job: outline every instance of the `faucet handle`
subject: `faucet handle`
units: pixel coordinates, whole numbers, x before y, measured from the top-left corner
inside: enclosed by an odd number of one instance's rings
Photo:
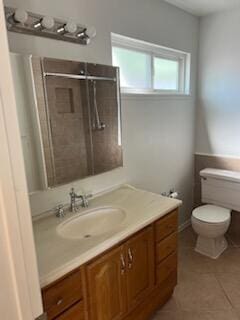
[[[88,207],[89,203],[88,199],[92,197],[94,195],[90,194],[83,194],[82,197],[82,206],[84,207]]]
[[[64,206],[61,204],[57,206],[56,209],[57,211],[56,216],[59,218],[63,218],[65,215],[64,210]]]

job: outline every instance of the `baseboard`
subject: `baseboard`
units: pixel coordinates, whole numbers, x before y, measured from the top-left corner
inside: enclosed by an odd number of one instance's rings
[[[179,225],[178,230],[178,232],[181,232],[185,229],[191,225],[191,219],[188,220],[183,223],[184,224]]]

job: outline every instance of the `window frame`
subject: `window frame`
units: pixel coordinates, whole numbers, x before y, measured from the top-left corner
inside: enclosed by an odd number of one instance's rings
[[[149,89],[122,87],[121,88],[121,93],[126,94],[135,94],[158,95],[176,95],[180,96],[182,95],[186,96],[190,95],[190,76],[191,54],[189,53],[165,47],[139,40],[120,35],[119,34],[111,33],[111,41],[112,53],[113,51],[113,47],[121,48],[143,53],[150,55],[151,61],[151,88]],[[178,90],[154,89],[154,57],[159,58],[170,60],[177,61],[179,62],[178,75]]]

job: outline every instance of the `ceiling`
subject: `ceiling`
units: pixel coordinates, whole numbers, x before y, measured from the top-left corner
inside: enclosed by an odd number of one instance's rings
[[[165,0],[165,1],[174,5],[197,16],[203,16],[212,13],[226,10],[231,9],[238,7],[240,8],[240,0]]]

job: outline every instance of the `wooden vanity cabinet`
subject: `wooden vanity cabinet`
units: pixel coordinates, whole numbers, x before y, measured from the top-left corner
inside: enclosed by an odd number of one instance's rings
[[[123,319],[123,315],[129,310],[133,308],[146,297],[151,290],[154,284],[154,265],[153,228],[151,226],[138,233],[120,246],[93,262],[87,265],[86,269],[88,286],[89,306],[89,320],[116,320]]]
[[[125,296],[126,286],[125,276],[126,268],[125,255],[123,245],[112,250],[108,253],[97,259],[88,265],[86,267],[87,281],[88,285],[87,289],[88,295],[88,305],[89,319],[100,320],[105,320],[109,319],[116,320],[122,319],[123,314],[126,312],[126,294]]]
[[[127,266],[126,265],[127,292],[128,310],[133,308],[146,298],[152,289],[154,285],[154,250],[153,227],[151,226],[140,232],[135,236],[129,239],[125,246]]]
[[[48,320],[56,319],[55,318],[75,304],[83,299],[83,293],[82,282],[81,269],[77,269],[61,279],[46,287],[42,291],[43,302],[44,310],[47,312]],[[79,320],[78,318],[75,320]]]
[[[152,313],[167,301],[171,296],[177,281],[177,228],[178,210],[174,210],[165,216],[101,255],[42,290],[44,308],[48,316],[48,320],[144,320],[148,320]]]
[[[155,223],[155,261],[156,279],[156,283],[159,287],[168,277],[172,276],[175,277],[175,286],[177,282],[177,226],[178,214],[177,209],[164,217]]]
[[[58,316],[56,316],[58,317],[53,319],[55,320],[85,320],[84,305],[83,301],[81,301],[69,308],[69,309]]]

